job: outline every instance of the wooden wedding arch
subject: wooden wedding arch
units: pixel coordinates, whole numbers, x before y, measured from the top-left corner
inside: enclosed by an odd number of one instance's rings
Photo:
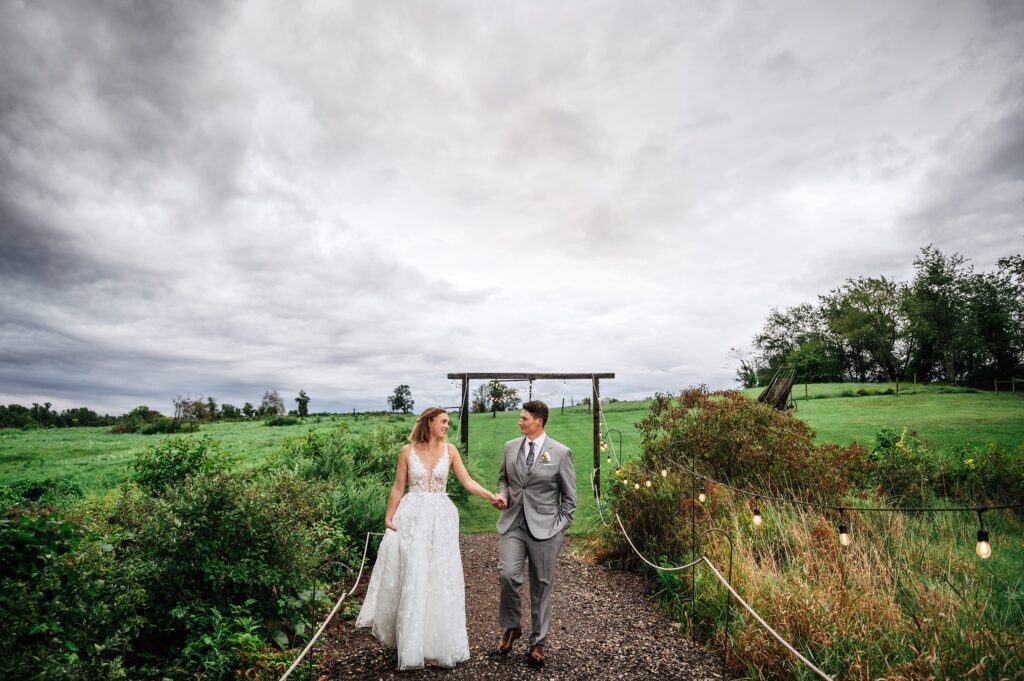
[[[594,490],[600,489],[600,450],[601,438],[600,415],[601,411],[600,396],[600,379],[615,379],[615,373],[448,373],[447,378],[462,381],[460,413],[460,442],[463,455],[468,455],[469,433],[469,380],[525,381],[544,380],[590,380],[592,384],[593,442],[593,463],[595,471]]]

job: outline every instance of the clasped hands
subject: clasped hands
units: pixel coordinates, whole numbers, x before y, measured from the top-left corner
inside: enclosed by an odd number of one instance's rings
[[[502,495],[496,495],[495,499],[490,503],[494,508],[498,510],[503,510],[507,508],[508,504],[507,499]]]

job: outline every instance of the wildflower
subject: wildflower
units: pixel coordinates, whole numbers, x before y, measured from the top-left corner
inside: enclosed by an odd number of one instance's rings
[[[975,468],[975,462],[973,458],[969,458],[964,460],[964,465],[969,469],[974,470]]]

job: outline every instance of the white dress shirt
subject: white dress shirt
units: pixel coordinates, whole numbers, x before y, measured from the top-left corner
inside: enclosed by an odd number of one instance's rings
[[[546,440],[546,433],[542,433],[537,439],[532,441],[536,444],[534,446],[535,456],[534,463],[535,465],[542,452],[544,444]],[[523,454],[522,454],[524,462],[528,461],[529,453],[529,444],[531,441],[528,437],[524,442],[523,449]]]

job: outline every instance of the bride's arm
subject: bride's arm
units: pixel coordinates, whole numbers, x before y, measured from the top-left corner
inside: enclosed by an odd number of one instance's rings
[[[492,503],[497,499],[496,495],[489,491],[472,479],[462,461],[457,449],[454,445],[448,444],[452,470],[463,487],[473,494],[481,497]]]
[[[397,532],[397,529],[393,523],[393,517],[403,496],[407,481],[408,460],[410,445],[407,445],[401,449],[396,468],[395,480],[391,490],[385,516],[385,524],[387,528]]]

